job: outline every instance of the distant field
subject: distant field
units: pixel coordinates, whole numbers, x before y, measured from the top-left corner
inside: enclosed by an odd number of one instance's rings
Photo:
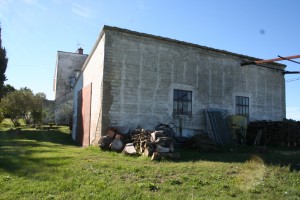
[[[285,150],[281,149],[269,149],[267,153],[257,154],[252,147],[237,148],[230,152],[222,152],[214,153],[186,151],[181,152],[182,157],[180,161],[168,161],[154,162],[144,157],[131,157],[112,152],[105,152],[96,147],[81,148],[74,146],[67,127],[59,127],[54,130],[39,130],[23,128],[21,134],[17,134],[14,130],[6,131],[10,128],[8,124],[0,127],[0,199],[161,199],[259,199],[300,199],[300,172],[290,172],[289,164],[295,162],[300,163],[300,149]]]

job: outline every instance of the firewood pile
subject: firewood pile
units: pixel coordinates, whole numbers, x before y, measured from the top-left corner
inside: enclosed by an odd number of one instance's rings
[[[175,141],[174,138],[169,136],[162,131],[151,131],[143,129],[136,129],[132,131],[128,134],[121,134],[116,131],[118,130],[114,128],[110,128],[105,136],[101,137],[99,141],[99,147],[103,150],[112,150],[117,152],[121,152],[127,155],[141,155],[151,157],[151,160],[172,159],[179,159],[180,155],[176,152],[174,152],[174,145]]]
[[[248,126],[247,133],[247,144],[252,145],[276,146],[279,147],[279,146],[284,147],[299,147],[300,145],[300,123],[299,121],[289,120],[284,120],[282,121],[278,121],[274,122],[270,121],[262,121],[250,122]]]

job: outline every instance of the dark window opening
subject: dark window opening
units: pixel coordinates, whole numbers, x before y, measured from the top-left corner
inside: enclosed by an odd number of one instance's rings
[[[174,89],[173,102],[173,114],[178,115],[191,115],[192,113],[192,92],[190,91],[180,90]]]
[[[245,116],[249,118],[249,97],[237,96],[236,97],[236,113],[237,115],[241,115]]]

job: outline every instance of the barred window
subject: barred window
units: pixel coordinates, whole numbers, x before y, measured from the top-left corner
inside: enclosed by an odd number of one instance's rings
[[[173,114],[178,115],[188,115],[192,114],[192,93],[191,91],[187,91],[183,90],[174,89],[173,100]]]
[[[236,114],[238,115],[242,115],[244,116],[249,117],[249,97],[237,96],[236,97]]]

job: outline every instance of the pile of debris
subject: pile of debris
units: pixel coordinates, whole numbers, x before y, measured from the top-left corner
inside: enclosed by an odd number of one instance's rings
[[[300,145],[300,123],[299,121],[289,120],[284,120],[282,121],[262,121],[250,122],[248,126],[247,135],[247,141],[248,145],[261,145],[268,146],[295,147],[299,147]]]
[[[187,143],[186,144],[186,148],[199,150],[209,152],[213,152],[218,151],[220,150],[212,139],[206,134],[197,134],[188,139]]]
[[[174,147],[175,139],[169,136],[162,131],[152,131],[141,129],[136,129],[132,131],[128,134],[124,134],[118,133],[117,128],[110,128],[105,136],[101,137],[99,141],[99,147],[103,150],[112,150],[117,152],[121,152],[127,155],[141,155],[151,157],[151,160],[160,160],[163,158],[179,159],[180,156],[178,152],[174,152]]]

